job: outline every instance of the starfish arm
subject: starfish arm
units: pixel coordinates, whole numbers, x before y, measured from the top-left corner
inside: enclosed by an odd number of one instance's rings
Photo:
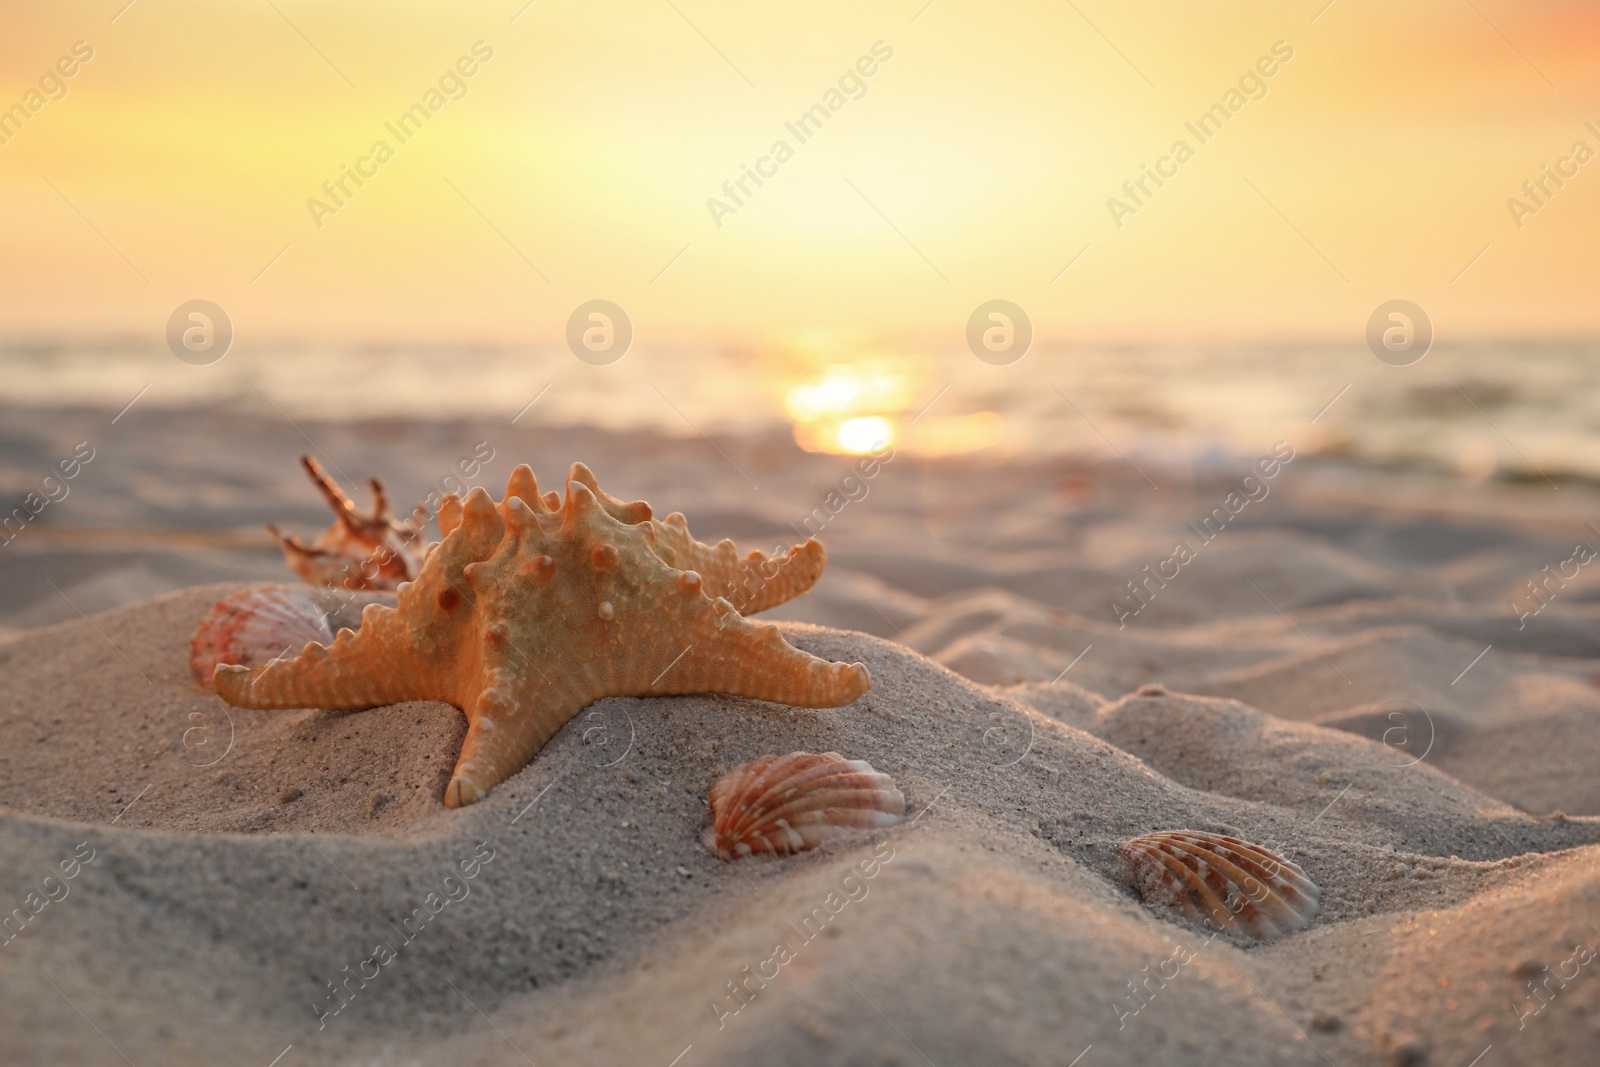
[[[371,604],[363,611],[360,631],[341,630],[330,647],[312,641],[296,656],[253,668],[219,663],[212,674],[215,693],[234,706],[250,708],[365,708],[432,696],[413,676],[397,641],[404,637],[396,623],[396,611],[384,605]]]
[[[713,547],[694,540],[683,514],[675,512],[652,524],[658,553],[677,569],[695,571],[701,575],[708,596],[725,597],[743,614],[753,614],[779,605],[809,590],[820,576],[826,566],[826,553],[822,543],[812,538],[779,556],[770,558],[758,550],[740,558],[733,542],[725,538]]]
[[[872,678],[863,663],[848,664],[826,661],[789,645],[775,626],[748,622],[725,600],[719,599],[693,615],[679,630],[684,651],[651,682],[645,692],[651,695],[686,694],[712,692],[745,696],[801,707],[839,707],[853,702],[870,688]]]
[[[500,666],[490,669],[484,687],[465,709],[470,724],[445,795],[446,807],[455,808],[478,802],[496,786],[524,768],[543,745],[580,710],[595,698],[568,687],[549,685],[532,665],[513,666],[514,657],[500,657]]]
[[[754,614],[782,604],[808,591],[820,577],[826,566],[826,550],[820,541],[810,538],[801,545],[793,546],[784,554],[770,559],[756,549],[740,560],[740,577],[736,595],[729,599],[745,614]]]

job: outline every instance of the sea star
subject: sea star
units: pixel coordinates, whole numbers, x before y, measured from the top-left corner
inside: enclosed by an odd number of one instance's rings
[[[566,499],[557,510],[539,497],[529,472],[498,506],[482,488],[469,493],[444,540],[429,550],[416,581],[399,586],[397,607],[368,605],[359,631],[341,630],[330,647],[309,642],[298,656],[257,667],[218,665],[212,678],[216,693],[235,706],[258,708],[362,708],[418,699],[446,700],[464,711],[470,725],[444,799],[453,808],[475,803],[520,769],[577,712],[602,696],[724,693],[807,707],[835,707],[851,703],[871,686],[866,666],[825,661],[789,646],[774,626],[750,623],[725,598],[708,596],[698,572],[673,566],[661,556],[657,523],[620,520],[582,480],[568,481]]]

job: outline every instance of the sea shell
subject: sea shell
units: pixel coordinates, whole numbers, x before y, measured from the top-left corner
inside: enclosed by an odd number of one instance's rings
[[[347,592],[301,586],[261,586],[234,593],[215,604],[198,622],[190,641],[190,670],[197,684],[209,690],[216,664],[253,666],[266,664],[275,658],[299,653],[308,642],[327,643],[342,629],[359,630],[362,610],[371,603],[394,605],[394,595],[380,592]]]
[[[862,760],[848,760],[834,752],[819,754],[798,752],[762,757],[727,774],[714,784],[708,797],[714,818],[714,843],[720,854],[729,859],[764,852],[787,856],[854,833],[893,826],[904,820],[905,799],[891,778]]]
[[[215,668],[219,664],[259,666],[279,657],[298,653],[308,642],[331,643],[334,634],[324,612],[309,597],[296,590],[266,587],[237,592],[216,603],[199,622],[191,638],[189,664],[194,680],[204,688],[210,689]]]
[[[1230,836],[1187,830],[1151,833],[1129,840],[1120,850],[1130,866],[1130,882],[1148,906],[1158,911],[1168,911],[1195,925],[1220,929],[1232,935],[1262,941],[1283,937],[1308,926],[1318,912],[1321,890],[1297,865],[1264,848]]]
[[[375,503],[370,513],[363,513],[310,455],[301,457],[302,465],[336,515],[335,522],[309,545],[269,524],[267,528],[283,549],[287,566],[309,584],[353,590],[391,590],[416,577],[421,565],[421,540],[428,518],[426,509],[419,504],[405,524],[399,523],[390,516],[388,498],[380,479],[368,481]]]
[[[359,630],[340,630],[331,642],[306,644],[299,655],[263,668],[218,664],[212,682],[219,697],[241,707],[358,709],[423,699],[450,701],[465,713],[469,726],[443,799],[452,808],[474,803],[517,772],[579,711],[603,697],[720,693],[812,708],[848,706],[871,686],[865,665],[825,661],[789,645],[775,626],[751,623],[725,599],[709,597],[699,573],[670,565],[655,552],[649,525],[616,518],[588,486],[573,478],[554,512],[532,486],[532,471],[517,469],[507,499],[497,504],[481,487],[468,494],[443,541],[427,550],[417,580],[399,586],[392,606],[368,604]],[[521,495],[524,484],[540,506]]]

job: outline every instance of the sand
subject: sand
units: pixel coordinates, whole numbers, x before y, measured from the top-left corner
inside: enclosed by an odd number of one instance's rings
[[[1431,1064],[1580,1062],[1600,1038],[1600,984],[1584,953],[1600,946],[1600,624],[1600,581],[1586,573],[1523,627],[1508,605],[1524,582],[1569,553],[1600,497],[1586,486],[1462,485],[1439,473],[1380,471],[1307,454],[1121,629],[1110,601],[1227,489],[1215,469],[1151,469],[1158,492],[1120,461],[1029,459],[894,460],[825,527],[830,569],[810,595],[769,614],[799,648],[869,665],[874,688],[847,709],[801,710],[733,697],[604,700],[569,724],[524,770],[478,806],[447,812],[441,796],[465,723],[449,705],[421,702],[359,712],[229,710],[187,677],[187,636],[210,603],[249,582],[289,580],[257,525],[272,519],[308,534],[323,520],[293,461],[306,440],[280,422],[159,411],[124,419],[60,512],[0,551],[0,909],[40,905],[0,952],[0,1061],[9,1064],[848,1064]],[[299,428],[355,480],[381,472],[400,501],[419,497],[480,439],[497,443],[489,485],[527,458],[546,483],[583,458],[611,491],[687,512],[694,532],[771,548],[848,470],[849,459],[803,455],[781,440],[685,440],[565,428],[309,424]],[[739,762],[792,750],[837,751],[891,774],[907,796],[909,822],[791,859],[723,862],[706,844],[708,786]],[[1117,847],[1134,834],[1181,827],[1231,833],[1280,850],[1322,886],[1323,911],[1307,931],[1264,946],[1216,940],[1144,907],[1128,888]],[[98,414],[7,412],[49,454],[51,429]],[[781,941],[790,958],[738,1000],[728,986],[764,969]],[[204,458],[175,445],[208,437],[220,443]]]

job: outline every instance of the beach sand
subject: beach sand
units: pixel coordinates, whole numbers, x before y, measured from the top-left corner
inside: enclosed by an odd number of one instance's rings
[[[1448,473],[1371,469],[1307,445],[1209,541],[1187,526],[1223,500],[1256,457],[1184,465],[1088,458],[896,456],[827,503],[857,460],[802,453],[783,438],[706,440],[498,423],[299,423],[224,412],[6,411],[5,491],[12,493],[86,437],[97,450],[71,491],[0,551],[0,912],[22,907],[27,922],[0,949],[0,1061],[9,1064],[888,1064],[1496,1064],[1581,1061],[1600,1039],[1600,788],[1600,567],[1584,569],[1535,614],[1525,583],[1599,539],[1600,492],[1583,483],[1461,483]],[[295,462],[310,441],[349,488],[380,474],[400,506],[444,489],[483,442],[495,455],[473,479],[498,495],[512,464],[529,461],[548,489],[579,459],[616,495],[686,512],[697,537],[772,550],[810,514],[829,550],[829,569],[812,593],[768,614],[798,648],[870,667],[873,688],[850,707],[807,711],[725,696],[605,699],[580,715],[484,803],[451,812],[441,799],[466,723],[451,706],[427,701],[357,712],[235,710],[192,683],[185,658],[192,625],[219,597],[253,582],[291,582],[261,524],[313,534],[327,518]],[[723,862],[707,845],[709,785],[740,762],[794,750],[835,751],[891,774],[907,797],[908,822],[791,858]],[[1145,907],[1128,887],[1118,845],[1162,828],[1227,832],[1280,851],[1322,887],[1322,912],[1306,931],[1260,946],[1214,938]],[[1182,539],[1194,556],[1138,602],[1127,592]]]

